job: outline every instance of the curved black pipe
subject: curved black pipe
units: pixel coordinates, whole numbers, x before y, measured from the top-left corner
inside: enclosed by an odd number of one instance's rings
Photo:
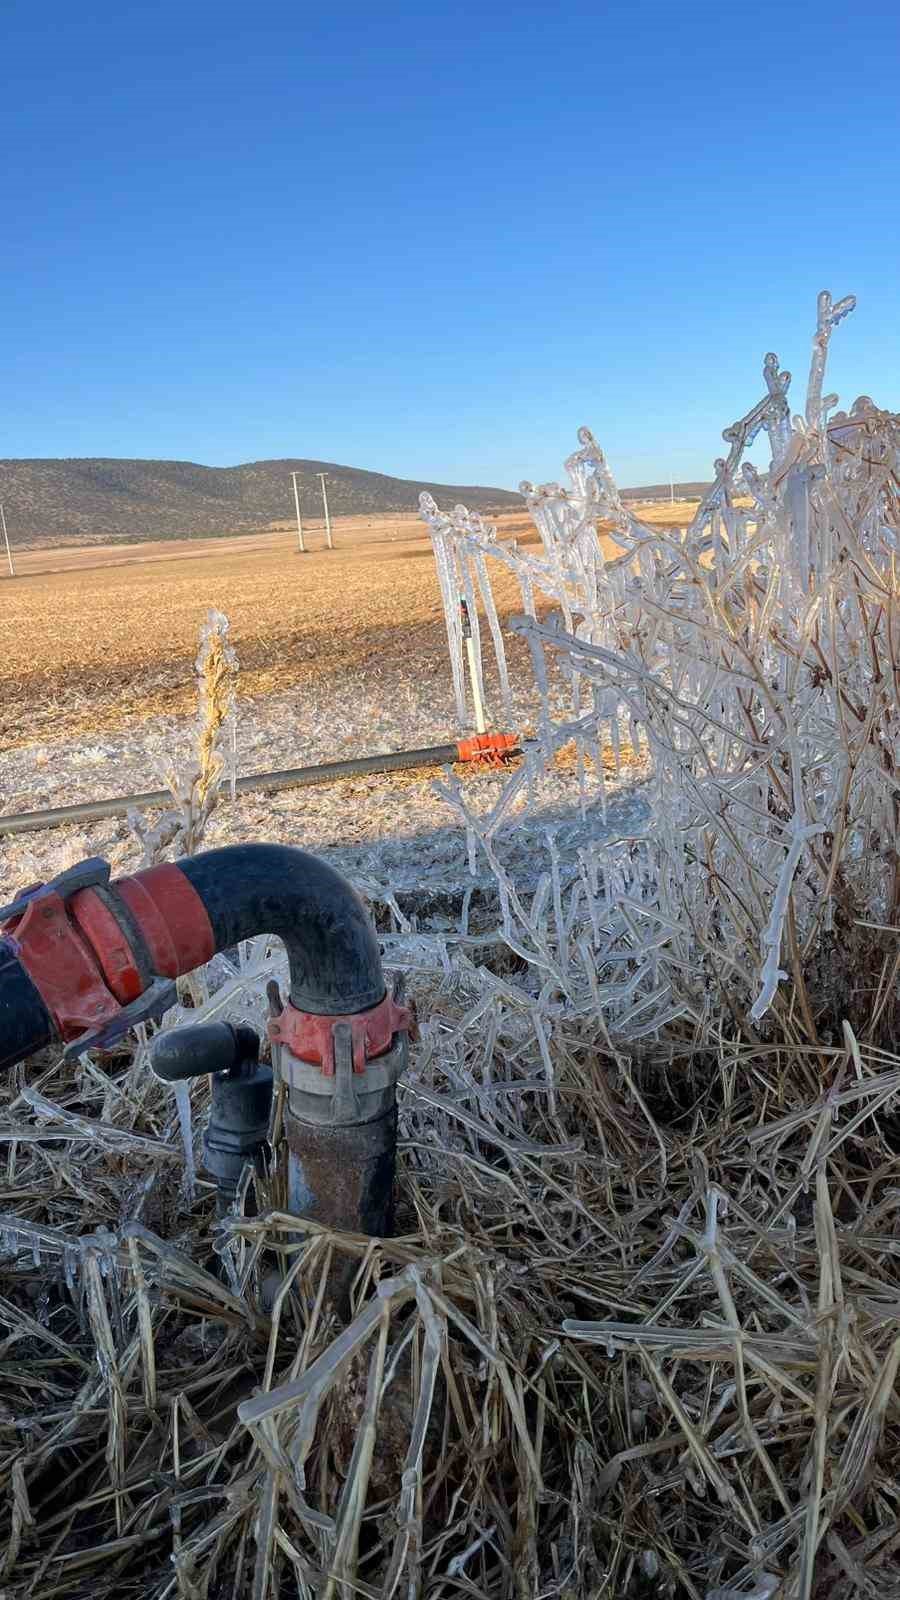
[[[49,1044],[55,1036],[55,1031],[48,1011],[36,988],[20,963],[13,943],[8,939],[0,939],[0,1070],[4,1070]]]
[[[290,963],[290,999],[299,1010],[324,1015],[344,1015],[370,1009],[384,1000],[386,990],[377,935],[361,900],[342,876],[316,857],[294,847],[264,844],[248,844],[222,847],[176,863],[202,901],[210,921],[217,950],[227,949],[257,934],[274,934],[284,941]]]
[[[377,935],[361,900],[346,880],[330,866],[299,849],[280,845],[250,844],[224,847],[175,863],[201,902],[212,931],[214,950],[225,950],[254,935],[271,934],[280,937],[287,950],[290,969],[290,999],[299,1010],[327,1016],[341,1016],[371,1009],[385,998],[386,990]],[[0,940],[0,1068],[9,1067],[57,1038],[49,1010],[18,957],[15,938]],[[159,906],[175,948],[184,937],[183,908]],[[129,1007],[124,1007],[122,1018],[125,1032]],[[196,950],[195,936],[186,947]]]

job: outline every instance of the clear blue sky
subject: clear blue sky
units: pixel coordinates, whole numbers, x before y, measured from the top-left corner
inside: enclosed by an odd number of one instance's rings
[[[861,391],[900,409],[900,7],[895,0],[818,4],[566,3],[356,0],[316,7],[296,0],[7,1],[1,8],[3,196],[0,248],[0,456],[106,455],[184,458],[216,465],[276,456],[312,456],[415,477],[504,484],[556,476],[582,422],[595,428],[621,484],[706,474],[723,426],[759,397],[762,355],[773,348],[795,374],[794,409],[799,409],[818,288],[858,294],[858,311],[837,333],[830,382],[848,403]]]

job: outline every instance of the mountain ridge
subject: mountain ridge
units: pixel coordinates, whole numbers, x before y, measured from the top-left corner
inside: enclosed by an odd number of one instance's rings
[[[322,519],[319,473],[325,473],[331,515],[377,516],[416,511],[420,492],[427,491],[446,507],[462,502],[473,510],[494,512],[524,508],[518,492],[484,485],[452,485],[406,478],[309,458],[272,458],[220,467],[170,459],[101,457],[35,458],[0,458],[0,499],[12,539],[22,548],[48,541],[54,544],[135,542],[248,533],[290,520],[295,515],[291,473],[297,472],[302,512],[309,521]],[[627,499],[668,498],[669,485],[655,485],[621,491]],[[685,496],[704,490],[705,484],[674,485],[677,494]]]
[[[0,494],[11,536],[23,546],[48,538],[58,542],[96,541],[123,542],[256,532],[295,515],[291,473],[296,471],[303,513],[310,518],[322,518],[319,472],[325,472],[330,514],[363,516],[415,511],[422,490],[452,505],[461,499],[477,510],[512,509],[523,505],[519,493],[478,485],[457,486],[397,477],[334,463],[304,458],[277,458],[212,468],[195,462],[145,458],[0,458]]]

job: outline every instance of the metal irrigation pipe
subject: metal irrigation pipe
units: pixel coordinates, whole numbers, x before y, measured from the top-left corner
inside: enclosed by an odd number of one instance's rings
[[[330,783],[354,776],[481,760],[492,764],[520,752],[518,736],[508,734],[487,734],[476,738],[406,751],[389,752],[309,766],[251,774],[237,779],[234,788],[240,794],[260,790],[276,790]],[[0,817],[0,836],[41,830],[67,824],[127,815],[128,810],[164,809],[172,805],[172,797],[168,790],[158,790]],[[228,798],[228,789],[223,787],[223,798]]]

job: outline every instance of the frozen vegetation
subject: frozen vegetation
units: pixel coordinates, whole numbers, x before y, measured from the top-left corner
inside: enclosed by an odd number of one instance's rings
[[[898,420],[863,395],[846,414],[822,388],[831,333],[855,304],[821,294],[804,412],[791,418],[787,373],[767,354],[762,399],[724,434],[729,451],[686,533],[646,526],[621,503],[603,454],[587,428],[567,463],[568,487],[520,485],[542,542],[539,554],[501,544],[481,517],[458,507],[448,515],[423,494],[442,586],[457,697],[464,688],[459,596],[481,596],[502,683],[508,688],[503,639],[491,597],[489,562],[504,561],[519,579],[525,615],[521,621],[543,705],[539,737],[487,820],[469,817],[461,794],[455,803],[490,860],[492,839],[512,803],[546,768],[552,752],[575,737],[602,782],[601,744],[629,742],[650,752],[652,825],[641,843],[594,850],[591,824],[584,828],[584,872],[564,898],[555,892],[552,845],[544,887],[528,906],[503,889],[504,933],[572,1004],[587,1003],[597,982],[611,1030],[622,1042],[655,1033],[677,1020],[699,1032],[719,1026],[724,991],[748,1028],[778,1026],[808,989],[807,964],[813,954],[850,936],[860,918],[893,925],[899,918],[897,869],[900,639],[895,571],[898,531]],[[572,685],[569,715],[561,719],[548,694],[547,657],[555,658]],[[761,435],[772,457],[764,475],[742,460]],[[608,559],[595,532],[599,518],[610,524],[619,553]],[[533,603],[538,593],[557,602],[554,618],[540,624]]]
[[[821,295],[804,413],[791,416],[787,373],[766,356],[761,399],[726,435],[713,486],[687,532],[647,527],[622,505],[600,449],[583,430],[566,485],[524,488],[541,547],[505,547],[479,517],[424,501],[441,575],[458,697],[465,691],[458,600],[481,598],[498,694],[520,695],[489,593],[497,560],[517,574],[538,719],[523,765],[487,790],[443,782],[467,848],[441,912],[419,917],[399,892],[416,888],[415,853],[381,856],[377,903],[387,969],[405,973],[423,1028],[402,1096],[398,1238],[377,1243],[324,1233],[285,1214],[284,1172],[277,1165],[233,1216],[215,1224],[209,1185],[185,1156],[207,1107],[202,1081],[179,1106],[147,1069],[147,1037],[118,1056],[63,1065],[52,1053],[10,1080],[0,1118],[7,1158],[2,1360],[33,1364],[0,1416],[0,1478],[8,1489],[4,1583],[9,1597],[113,1597],[138,1586],[155,1600],[340,1596],[584,1600],[889,1600],[897,1591],[900,1318],[897,997],[900,622],[896,573],[900,420],[864,397],[843,413],[823,390],[828,341],[853,304]],[[216,1016],[262,1022],[267,981],[284,975],[281,950],[260,937],[196,973],[165,1025]],[[340,1329],[321,1298],[333,1251],[357,1263],[352,1321]],[[608,790],[608,753],[630,759],[645,756],[647,804],[637,813]],[[576,741],[569,809],[546,804],[553,752]],[[196,780],[180,796],[179,827],[218,825]],[[227,715],[200,771],[227,782]],[[753,444],[771,454],[765,473],[744,464]],[[435,852],[424,851],[418,885],[434,883]],[[275,1263],[283,1277],[274,1305],[263,1291]],[[356,878],[375,870],[361,844]]]

